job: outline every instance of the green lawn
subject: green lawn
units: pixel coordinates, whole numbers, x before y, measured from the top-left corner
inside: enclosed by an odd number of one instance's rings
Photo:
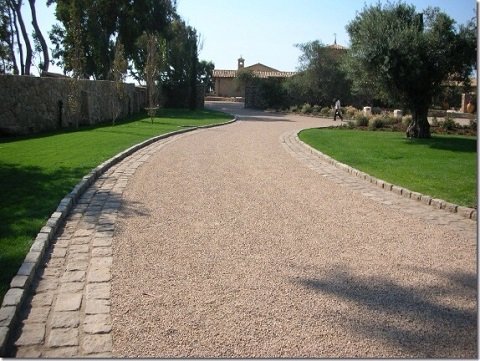
[[[58,132],[30,137],[12,138],[0,138],[0,214],[0,303],[9,286],[11,279],[17,272],[36,235],[54,211],[63,197],[91,170],[104,161],[127,148],[151,137],[180,129],[186,126],[197,126],[224,122],[230,120],[232,116],[217,112],[204,110],[194,111],[169,109],[160,110],[152,125],[150,118],[144,115],[120,122],[114,127],[109,125],[81,128],[77,131]]]
[[[335,129],[309,129],[301,132],[298,137],[306,143],[337,160],[387,182],[415,191],[461,205],[476,208],[477,203],[476,186],[477,176],[476,172],[477,158],[476,138],[472,137],[444,135],[432,135],[432,139],[412,140],[406,139],[404,133],[373,131],[366,131]]]

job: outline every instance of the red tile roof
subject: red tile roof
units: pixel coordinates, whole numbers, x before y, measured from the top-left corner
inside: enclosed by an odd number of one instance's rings
[[[253,73],[256,77],[263,78],[278,77],[287,78],[285,77],[290,77],[296,74],[296,72],[273,71],[253,71]],[[222,70],[220,69],[216,70],[216,68],[213,72],[213,78],[235,78],[237,74],[237,70]]]

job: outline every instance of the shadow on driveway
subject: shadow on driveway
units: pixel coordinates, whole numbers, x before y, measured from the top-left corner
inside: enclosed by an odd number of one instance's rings
[[[370,339],[385,343],[416,357],[430,357],[475,358],[477,354],[477,312],[459,307],[455,300],[476,300],[476,274],[454,273],[445,273],[422,269],[414,269],[413,272],[427,272],[441,278],[442,282],[433,287],[410,287],[398,284],[386,277],[372,276],[358,276],[349,271],[346,266],[337,266],[335,270],[328,271],[324,278],[303,278],[294,282],[319,294],[331,296],[359,307],[365,312],[346,312],[339,317],[342,321],[341,326]],[[450,301],[448,305],[437,302],[439,296]]]

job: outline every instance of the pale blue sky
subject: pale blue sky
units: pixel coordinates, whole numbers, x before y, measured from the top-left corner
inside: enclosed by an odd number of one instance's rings
[[[237,65],[237,60],[240,55],[244,56],[246,66],[259,63],[284,71],[294,71],[298,65],[299,50],[293,45],[315,40],[319,40],[325,44],[333,44],[335,32],[337,36],[337,43],[348,46],[349,40],[345,27],[365,5],[376,4],[379,0],[208,0],[177,0],[177,11],[188,24],[196,28],[203,40],[203,47],[200,53],[200,59],[210,60],[214,62],[217,69],[234,69]],[[437,6],[460,24],[475,16],[476,0],[406,0],[405,3],[414,4],[418,12],[429,6]],[[55,20],[53,6],[46,8],[46,0],[36,0],[40,26],[46,36]],[[28,4],[25,0],[23,11],[27,24],[30,17]],[[51,71],[61,72],[58,68],[52,66]]]
[[[213,61],[218,69],[234,69],[237,65],[237,60],[240,55],[244,56],[246,66],[259,62],[283,71],[294,71],[298,65],[299,50],[293,45],[319,39],[323,44],[333,44],[335,32],[337,36],[337,43],[345,46],[349,46],[349,38],[345,28],[365,6],[363,5],[377,4],[377,0],[237,0],[177,0],[177,11],[186,21],[200,32],[204,41],[200,58]],[[406,3],[413,4],[419,12],[429,6],[437,6],[462,25],[475,15],[476,0],[407,0]]]

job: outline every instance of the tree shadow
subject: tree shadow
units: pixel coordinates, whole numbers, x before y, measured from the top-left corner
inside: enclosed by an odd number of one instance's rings
[[[326,276],[321,278],[305,278],[295,282],[301,286],[323,295],[332,296],[344,301],[352,302],[365,310],[365,314],[376,315],[373,317],[351,312],[340,315],[342,326],[371,339],[388,344],[416,357],[477,357],[477,312],[439,303],[432,295],[447,296],[451,299],[461,298],[476,301],[477,290],[475,274],[461,273],[443,273],[431,270],[427,271],[448,281],[446,286],[437,286],[433,288],[428,286],[418,288],[401,285],[386,277],[353,275],[346,266],[339,266],[335,269],[327,272]]]
[[[286,118],[280,114],[276,115],[277,114],[267,114],[269,115],[261,116],[262,115],[256,116],[240,115],[239,118],[240,121],[246,121],[267,122],[273,122],[277,123],[284,122],[289,122],[289,123],[294,122],[296,122],[287,118]]]
[[[62,167],[55,170],[45,170],[39,167],[31,166],[22,166],[0,162],[0,189],[4,190],[0,194],[0,263],[1,267],[0,278],[0,299],[6,290],[11,279],[17,272],[34,238],[57,207],[62,198],[71,191],[89,169],[85,168],[68,168]]]
[[[143,203],[142,202],[132,201],[123,201],[122,204],[120,211],[123,217],[129,218],[136,217],[149,217],[150,213],[146,211]]]
[[[455,152],[459,152],[474,153],[477,151],[477,142],[476,138],[462,138],[450,136],[437,136],[433,135],[430,139],[415,139],[407,141],[406,143],[413,146],[418,145],[425,145],[431,148],[436,149],[446,150]]]

